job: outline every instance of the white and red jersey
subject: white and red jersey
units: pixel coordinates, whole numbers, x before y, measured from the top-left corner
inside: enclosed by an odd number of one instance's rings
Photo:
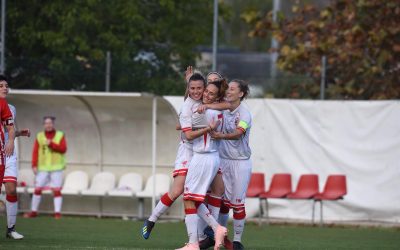
[[[218,148],[219,142],[211,137],[209,133],[205,133],[205,134],[193,140],[193,151],[196,153],[206,153],[217,152]],[[211,124],[212,122],[217,123],[215,122],[219,121],[219,126],[215,129],[218,133],[222,131],[222,127],[223,117],[222,112],[217,110],[207,109],[204,115],[207,125]]]
[[[248,160],[251,156],[251,150],[249,146],[250,131],[252,124],[252,118],[251,114],[242,102],[234,111],[225,110],[223,114],[224,119],[223,133],[227,134],[235,132],[238,129],[244,132],[244,133],[239,139],[235,140],[221,140],[220,145],[219,151],[220,157],[224,159],[241,160]]]
[[[8,104],[8,106],[12,114],[13,119],[15,122],[16,118],[16,108],[12,105]],[[16,160],[17,154],[16,145],[14,145],[14,150],[13,155],[12,155],[6,159],[8,160],[6,161],[12,160],[10,161],[15,160]],[[8,133],[7,129],[5,129],[5,143],[9,142],[8,141],[9,136]]]
[[[5,165],[5,157],[4,153],[5,139],[5,131],[4,126],[14,125],[13,115],[12,114],[10,110],[7,102],[4,98],[0,98],[0,117],[2,126],[0,126],[0,143],[1,151],[0,155],[1,165]]]
[[[181,128],[181,141],[185,143],[187,142],[191,143],[185,136],[184,132],[189,131],[191,131],[193,127],[192,119],[193,115],[197,110],[199,106],[202,102],[198,101],[193,100],[189,95],[185,101],[182,106],[179,115],[179,120]]]
[[[192,158],[193,154],[193,145],[192,141],[187,140],[185,136],[184,131],[188,131],[192,130],[192,117],[194,112],[196,112],[198,107],[201,103],[200,101],[194,101],[192,98],[188,97],[181,108],[179,115],[179,119],[180,125],[182,129],[180,135],[181,139],[178,150],[175,162],[175,168],[173,174],[174,177],[181,175],[182,176],[186,176],[188,170],[188,166]]]
[[[4,176],[3,183],[9,182],[13,183],[17,183],[18,170],[17,153],[16,145],[14,145],[14,150],[13,155],[10,156],[6,158],[6,164]],[[15,107],[9,104],[8,105],[12,115],[15,122],[16,116],[16,111]],[[9,135],[7,129],[5,129],[5,145],[8,141]]]

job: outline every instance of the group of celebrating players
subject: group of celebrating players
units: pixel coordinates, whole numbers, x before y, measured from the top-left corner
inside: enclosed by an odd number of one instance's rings
[[[213,245],[216,250],[223,246],[228,249],[245,249],[241,241],[244,228],[246,214],[244,204],[249,181],[251,176],[252,164],[250,159],[251,151],[249,144],[250,129],[252,124],[251,114],[242,103],[249,93],[248,84],[241,80],[233,80],[229,82],[217,72],[210,72],[206,78],[199,72],[193,71],[193,67],[188,67],[186,73],[187,86],[184,103],[179,114],[179,123],[178,127],[181,131],[181,138],[175,163],[174,180],[171,190],[163,195],[150,216],[145,222],[142,228],[142,235],[145,239],[149,238],[157,220],[172,204],[183,193],[185,213],[185,220],[189,241],[181,250],[207,249]],[[227,236],[227,223],[230,209],[233,209],[233,221],[234,235],[232,243]]]
[[[252,122],[251,114],[242,103],[249,93],[248,84],[241,80],[233,80],[229,82],[217,72],[210,72],[205,78],[200,72],[194,71],[192,67],[188,67],[186,74],[187,87],[185,95],[185,100],[179,115],[179,124],[176,129],[181,130],[181,138],[175,163],[174,180],[171,190],[163,195],[150,216],[145,222],[142,229],[142,235],[145,239],[149,238],[157,220],[172,204],[183,193],[185,212],[185,220],[189,241],[181,250],[207,249],[213,245],[216,250],[223,246],[228,249],[244,249],[241,240],[244,228],[246,214],[244,204],[249,181],[251,176],[252,164],[250,159],[251,153],[249,145],[249,139]],[[15,108],[7,103],[6,99],[9,89],[7,80],[4,76],[0,76],[0,117],[2,125],[0,131],[0,183],[6,183],[7,237],[21,240],[23,236],[15,231],[15,227],[17,211],[17,196],[16,192],[17,176],[17,159],[14,147],[14,139],[18,136],[30,136],[30,129],[16,130],[14,124],[16,113]],[[230,209],[233,209],[233,221],[234,235],[232,243],[227,236],[227,223]]]

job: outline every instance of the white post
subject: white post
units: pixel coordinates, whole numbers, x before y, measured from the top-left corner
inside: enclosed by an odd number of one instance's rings
[[[326,83],[325,85],[326,73],[326,56],[322,56],[321,61],[322,66],[321,67],[321,75],[320,92],[320,99],[323,100],[325,99],[325,91]]]
[[[5,70],[5,25],[6,19],[5,17],[6,13],[5,8],[6,10],[6,0],[2,0],[1,3],[1,42],[0,47],[1,45],[0,66],[0,73],[3,74],[4,74]]]
[[[152,114],[152,175],[154,176],[156,173],[156,144],[157,136],[156,132],[157,126],[157,97],[155,96],[153,97]],[[152,205],[152,208],[153,210],[156,204],[156,178],[153,185]]]
[[[110,51],[107,51],[106,54],[106,73],[105,86],[105,90],[106,92],[110,92],[110,84],[111,68],[111,55]]]
[[[217,59],[218,35],[218,0],[214,0],[214,7],[213,26],[213,38],[212,57],[212,71],[216,71],[217,69]]]
[[[277,72],[276,62],[278,58],[278,52],[275,51],[271,53],[271,62],[270,69],[271,85],[275,85],[276,82]],[[281,6],[280,1],[281,0],[273,0],[273,22],[277,22],[277,16]],[[278,49],[279,48],[279,44],[277,40],[273,38],[272,37],[271,44],[271,48],[276,49]]]

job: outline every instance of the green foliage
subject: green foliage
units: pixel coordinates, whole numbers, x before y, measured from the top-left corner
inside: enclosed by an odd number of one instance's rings
[[[111,91],[145,91],[160,94],[179,94],[183,91],[182,75],[185,65],[193,64],[196,57],[195,46],[210,41],[212,29],[212,1],[193,1],[177,0],[147,1],[143,0],[133,1],[116,0],[112,1],[98,0],[73,0],[69,1],[57,0],[34,0],[30,1],[8,1],[7,12],[6,56],[7,62],[7,74],[15,78],[11,87],[22,88],[104,90],[106,51],[112,52]]]
[[[228,0],[225,5],[220,5],[225,8],[220,8],[220,17],[223,16],[223,18],[220,18],[221,28],[219,31],[220,36],[219,39],[219,43],[221,47],[225,47],[238,48],[242,51],[266,51],[269,47],[269,43],[262,39],[261,38],[249,39],[247,35],[249,31],[251,31],[253,27],[242,21],[247,19],[248,15],[252,15],[252,13],[258,13],[260,10],[265,11],[272,9],[272,0],[266,0]]]
[[[293,6],[292,10],[294,15],[291,19],[278,15],[278,23],[273,23],[271,12],[260,18],[256,14],[247,18],[255,27],[249,35],[257,37],[264,37],[272,32],[273,36],[280,44],[278,63],[278,68],[291,73],[307,75],[314,80],[314,86],[305,84],[303,85],[307,92],[312,88],[315,98],[319,92],[314,90],[320,81],[321,69],[321,56],[326,55],[328,64],[327,75],[327,94],[329,98],[336,99],[396,99],[400,97],[400,2],[396,0],[381,1],[377,0],[360,0],[356,1],[344,0],[336,0],[329,6],[319,11],[313,5]],[[303,97],[298,90],[298,96]],[[293,96],[293,93],[288,93],[288,96]]]

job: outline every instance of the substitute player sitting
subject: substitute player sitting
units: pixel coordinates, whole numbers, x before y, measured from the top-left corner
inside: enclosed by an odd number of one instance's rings
[[[41,198],[42,191],[50,179],[50,186],[53,192],[54,198],[54,217],[57,219],[61,218],[62,197],[61,192],[63,171],[65,167],[65,154],[67,150],[67,146],[64,132],[55,129],[54,125],[55,117],[47,116],[43,118],[44,131],[38,133],[34,145],[32,157],[32,167],[36,176],[35,183],[35,190],[32,197],[31,212],[24,216],[31,218],[36,217]]]
[[[16,188],[17,184],[18,168],[18,164],[16,152],[15,147],[13,152],[14,153],[6,158],[6,164],[3,182],[5,186],[6,194],[6,203],[7,225],[7,230],[6,237],[17,240],[22,239],[24,236],[16,232],[15,228],[16,220],[18,209],[18,202]],[[8,81],[6,77],[0,74],[0,98],[6,98],[9,92],[9,88]],[[15,130],[15,137],[24,136],[30,136],[30,129],[24,129],[20,130]],[[9,104],[9,108],[15,122],[16,116],[16,111],[15,107]],[[5,142],[8,143],[9,137],[9,133],[6,127],[5,129]]]

